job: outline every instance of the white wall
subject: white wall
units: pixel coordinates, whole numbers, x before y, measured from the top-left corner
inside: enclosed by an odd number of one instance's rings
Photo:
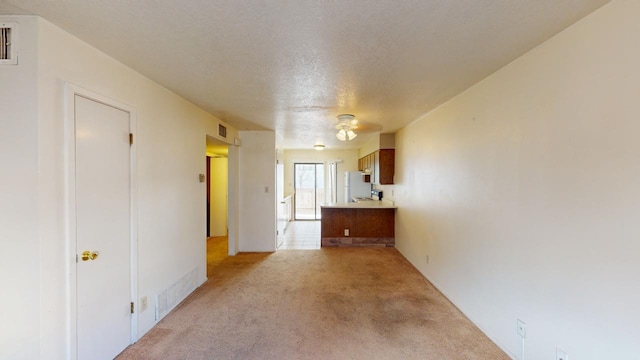
[[[239,234],[240,218],[241,214],[240,209],[240,180],[239,176],[240,172],[240,166],[239,162],[240,156],[239,146],[229,146],[228,151],[228,219],[228,246],[229,244],[228,254],[232,256],[237,254],[239,247]]]
[[[0,359],[33,359],[39,356],[38,342],[40,334],[39,326],[40,308],[39,265],[38,196],[38,149],[37,145],[39,133],[37,121],[37,42],[36,19],[32,17],[0,17],[0,22],[17,22],[15,45],[19,46],[19,65],[0,66],[0,290]]]
[[[210,236],[227,236],[227,220],[228,172],[228,158],[210,158]]]
[[[484,331],[514,357],[520,357],[520,340],[516,334],[516,318],[527,322],[526,359],[555,359],[556,346],[566,351],[572,359],[632,359],[640,355],[640,260],[640,228],[638,224],[640,217],[640,119],[640,49],[638,45],[640,1],[614,1],[399,132],[396,137],[396,244],[398,249]]]
[[[292,150],[284,150],[284,189],[285,195],[292,195],[294,192],[294,163],[327,163],[339,159],[344,162],[337,164],[337,198],[340,203],[344,198],[344,172],[349,171],[357,171],[358,149],[340,150],[332,150],[326,149],[321,151],[313,150]],[[325,166],[325,184],[328,184],[328,168]]]
[[[380,138],[379,134],[376,134],[373,136],[359,148],[358,153],[358,158],[361,158],[368,155],[373,152],[380,149]]]
[[[276,155],[275,133],[271,131],[240,131],[241,145],[238,149],[239,162],[238,177],[239,181],[238,188],[239,199],[238,234],[238,244],[240,252],[275,252],[276,240]]]
[[[2,120],[2,161],[5,169],[12,169],[11,174],[2,174],[2,211],[10,213],[10,226],[2,226],[2,266],[10,266],[10,271],[1,272],[15,274],[6,285],[0,300],[0,308],[10,310],[10,315],[2,317],[0,357],[61,359],[66,357],[67,310],[66,289],[69,283],[66,266],[72,262],[64,234],[65,167],[64,106],[64,82],[68,81],[105,96],[130,105],[136,109],[137,120],[136,139],[137,155],[136,162],[138,213],[138,296],[148,296],[150,309],[139,314],[138,325],[140,335],[154,325],[154,296],[196,267],[199,284],[206,279],[206,219],[205,184],[198,181],[198,174],[204,174],[206,169],[203,159],[207,134],[216,138],[218,120],[200,109],[46,21],[33,17],[22,17],[20,21],[20,65],[16,67],[0,67],[0,99],[9,103],[10,121]],[[237,131],[227,125],[230,140],[237,136]],[[13,239],[5,247],[5,239]]]

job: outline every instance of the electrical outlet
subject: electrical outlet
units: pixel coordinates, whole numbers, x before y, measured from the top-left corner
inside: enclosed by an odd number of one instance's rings
[[[526,325],[522,320],[518,319],[517,322],[517,334],[524,339],[525,337],[526,339]]]
[[[146,295],[145,297],[140,298],[140,312],[141,312],[145,311],[148,307],[148,303]]]
[[[349,229],[344,229],[344,236],[347,236],[348,238],[349,234]]]
[[[569,359],[567,353],[562,350],[558,348],[557,349],[556,356],[556,360],[567,360]]]

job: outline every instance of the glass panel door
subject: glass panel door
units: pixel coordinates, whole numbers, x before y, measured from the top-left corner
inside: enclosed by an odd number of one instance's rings
[[[324,189],[324,164],[320,163],[294,163],[294,175],[295,199],[294,216],[295,220],[316,220],[320,219],[321,215],[320,207],[324,201],[325,192]]]

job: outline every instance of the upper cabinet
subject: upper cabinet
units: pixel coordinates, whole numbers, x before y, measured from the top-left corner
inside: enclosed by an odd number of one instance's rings
[[[395,158],[394,139],[394,135],[386,134],[380,135],[380,139],[377,145],[379,149],[363,157],[358,160],[358,170],[363,172],[363,181],[383,185],[394,184]]]
[[[384,185],[394,184],[395,164],[395,149],[382,149],[375,152],[374,177],[373,183],[377,184]]]

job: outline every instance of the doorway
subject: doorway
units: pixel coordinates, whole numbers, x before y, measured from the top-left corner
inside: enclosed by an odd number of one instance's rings
[[[76,260],[70,268],[69,287],[69,352],[71,358],[84,359],[112,359],[136,339],[136,314],[132,313],[136,296],[135,269],[136,258],[134,237],[136,225],[134,193],[135,187],[133,164],[135,158],[132,133],[135,127],[133,109],[73,85],[67,84],[67,151],[67,219],[69,254]]]
[[[206,159],[207,170],[206,174],[207,200],[207,227],[206,231],[207,237],[207,276],[211,275],[215,271],[215,267],[221,263],[229,255],[228,216],[229,211],[228,204],[228,195],[229,167],[228,156],[229,148],[228,144],[214,138],[207,136]]]
[[[294,220],[319,220],[321,217],[320,205],[324,202],[325,195],[324,176],[324,163],[294,163]]]

